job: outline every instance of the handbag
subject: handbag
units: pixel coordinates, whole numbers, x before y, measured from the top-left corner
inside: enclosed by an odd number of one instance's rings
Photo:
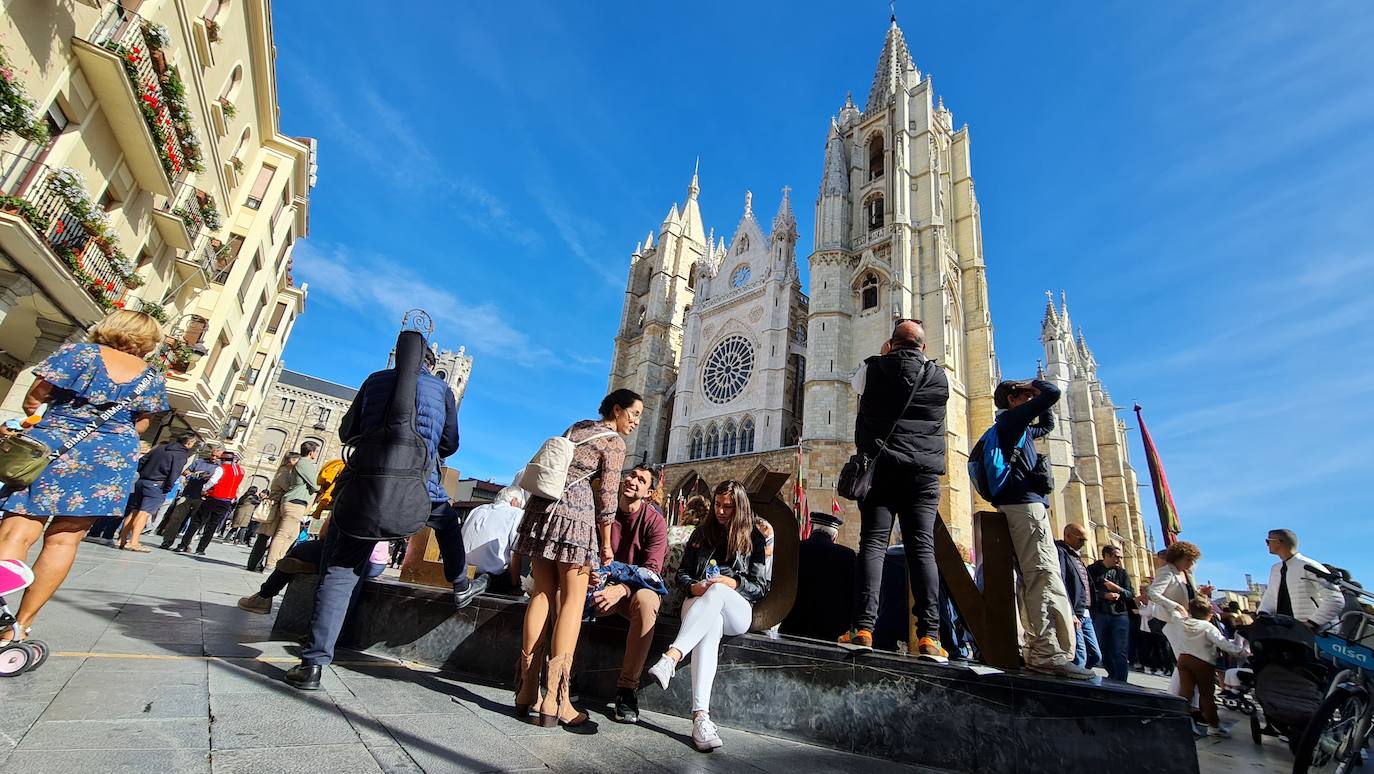
[[[843,498],[857,502],[865,498],[871,490],[877,459],[876,455],[872,457],[861,451],[856,451],[842,468],[837,483],[837,493]],[[900,420],[912,401],[920,383],[919,378],[913,385],[910,393],[903,407],[894,418],[892,425],[885,437],[877,445],[881,454]],[[927,365],[934,361],[926,360]]]
[[[150,370],[140,381],[133,392],[122,400],[112,404],[94,418],[79,432],[56,451],[52,451],[46,443],[22,434],[11,435],[0,441],[0,483],[12,491],[25,489],[39,477],[51,462],[65,455],[143,393],[152,380],[154,372]]]

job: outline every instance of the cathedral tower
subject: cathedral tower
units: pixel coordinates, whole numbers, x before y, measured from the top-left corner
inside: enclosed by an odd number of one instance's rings
[[[923,319],[927,338],[926,354],[946,369],[951,389],[947,421],[948,464],[940,510],[957,539],[972,540],[968,526],[975,498],[966,476],[967,451],[992,420],[995,363],[982,248],[979,206],[972,185],[968,127],[955,128],[952,115],[934,95],[932,80],[920,74],[894,17],[887,33],[863,112],[848,98],[827,134],[811,267],[809,337],[803,441],[811,503],[828,503],[834,489],[833,473],[851,452],[857,399],[848,382],[863,359],[877,352],[899,318]]]
[[[665,459],[682,343],[684,316],[694,297],[697,266],[708,252],[698,201],[699,189],[698,174],[694,171],[686,202],[680,211],[675,203],[655,234],[651,231],[645,242],[637,246],[632,254],[620,329],[616,337],[609,389],[630,388],[644,398],[644,411],[638,431],[627,439],[627,465],[642,462],[654,463]]]

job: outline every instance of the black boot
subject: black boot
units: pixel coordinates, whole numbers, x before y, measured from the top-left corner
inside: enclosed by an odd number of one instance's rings
[[[300,690],[319,690],[322,666],[302,663],[289,670],[284,677],[285,682]]]
[[[626,688],[618,688],[614,703],[614,718],[617,722],[626,723],[637,723],[639,716],[639,711],[636,692],[632,689]]]

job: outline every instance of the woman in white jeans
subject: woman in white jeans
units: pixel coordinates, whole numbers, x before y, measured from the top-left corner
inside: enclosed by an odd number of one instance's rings
[[[709,751],[723,745],[709,714],[709,703],[722,637],[743,634],[750,628],[754,606],[767,595],[769,583],[767,571],[767,538],[756,528],[748,496],[741,483],[727,480],[714,489],[714,517],[702,521],[689,538],[675,580],[689,595],[682,608],[682,624],[675,641],[649,671],[666,690],[679,662],[689,653],[695,653],[692,663],[693,743],[700,751]]]

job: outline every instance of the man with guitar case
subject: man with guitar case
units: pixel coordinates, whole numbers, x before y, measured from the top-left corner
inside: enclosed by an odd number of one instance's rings
[[[369,375],[342,421],[339,435],[347,447],[346,466],[335,482],[333,511],[325,532],[315,609],[310,628],[310,641],[302,652],[302,663],[287,672],[285,682],[302,690],[318,690],[323,666],[332,662],[335,646],[351,600],[359,589],[369,556],[378,542],[408,537],[427,525],[432,528],[444,561],[445,577],[454,585],[455,605],[461,609],[486,587],[485,578],[469,582],[466,573],[466,558],[459,520],[440,481],[441,460],[457,451],[459,444],[456,401],[446,382],[430,373],[434,359],[419,332],[408,330],[400,333],[395,350],[395,367]]]

